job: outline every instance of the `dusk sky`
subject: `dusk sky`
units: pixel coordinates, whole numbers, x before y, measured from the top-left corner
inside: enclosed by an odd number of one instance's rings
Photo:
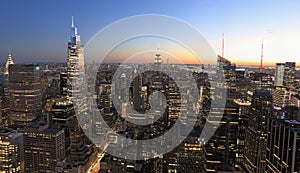
[[[190,24],[196,28],[207,40],[217,54],[221,54],[221,45],[222,33],[225,33],[225,57],[239,65],[248,64],[258,65],[260,60],[260,49],[262,40],[264,40],[264,57],[266,65],[273,65],[277,62],[294,61],[300,63],[300,1],[253,1],[223,0],[193,0],[189,1],[169,0],[154,0],[150,1],[130,0],[106,0],[84,1],[74,0],[70,1],[54,0],[45,0],[41,1],[31,0],[3,0],[0,6],[0,62],[3,63],[6,61],[8,49],[11,48],[14,61],[18,63],[25,62],[38,62],[42,61],[51,62],[65,62],[67,58],[67,41],[69,37],[69,33],[71,21],[71,16],[74,16],[76,25],[81,36],[83,45],[96,33],[104,27],[122,18],[143,14],[161,14],[177,18]]]

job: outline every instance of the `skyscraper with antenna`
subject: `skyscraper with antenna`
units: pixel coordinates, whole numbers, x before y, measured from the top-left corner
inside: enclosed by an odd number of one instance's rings
[[[77,31],[77,27],[75,25],[73,15],[72,17],[70,35],[70,39],[68,42],[68,47],[67,70],[67,98],[72,102],[75,107],[76,115],[81,115],[85,113],[86,107],[86,97],[84,92],[85,86],[85,79],[84,58],[83,47],[81,44],[80,36]],[[70,128],[70,144],[69,163],[74,164],[72,165],[77,167],[81,166],[87,169],[89,165],[90,148],[84,141],[85,137],[83,131],[81,130],[79,121],[75,118]]]
[[[263,42],[262,40],[261,51],[261,56],[260,67],[260,71],[259,69],[260,73],[263,73]]]
[[[78,97],[81,91],[80,89],[83,83],[84,71],[84,50],[82,45],[81,44],[80,36],[77,31],[77,28],[74,23],[74,19],[72,15],[71,27],[70,34],[70,39],[68,42],[68,48],[67,69],[67,96],[70,100],[75,101],[74,99]]]
[[[160,66],[162,62],[160,51],[159,44],[157,47],[157,52],[155,56],[156,56],[154,62],[156,65]]]

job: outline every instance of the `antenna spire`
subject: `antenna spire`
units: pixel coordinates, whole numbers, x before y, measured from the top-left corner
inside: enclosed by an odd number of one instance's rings
[[[263,41],[262,39],[261,52],[261,56],[260,69],[260,73],[264,72],[263,71]]]
[[[222,33],[222,56],[224,59],[224,33]]]
[[[74,17],[72,15],[71,23],[71,27],[74,27]]]

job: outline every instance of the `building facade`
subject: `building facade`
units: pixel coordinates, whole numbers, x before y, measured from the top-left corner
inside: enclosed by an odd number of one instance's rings
[[[256,173],[261,173],[265,172],[266,153],[266,149],[268,133],[268,121],[273,115],[273,111],[272,96],[270,92],[266,90],[257,90],[254,94],[252,100],[250,108],[249,120],[248,125],[246,129],[245,148],[244,159],[244,166],[247,172]]]
[[[9,87],[10,109],[10,124],[19,127],[23,127],[29,123],[33,121],[39,116],[41,115],[42,107],[42,98],[41,85],[40,66],[32,64],[24,65],[19,64],[15,65],[9,65]]]
[[[25,172],[38,173],[50,173],[55,172],[55,169],[58,163],[57,162],[61,160],[65,159],[65,137],[64,130],[57,128],[53,128],[48,125],[43,125],[36,123],[32,124],[24,128],[24,137],[25,159]]]
[[[284,84],[284,79],[285,67],[285,63],[276,63],[275,76],[275,83],[274,85],[278,87],[282,87]]]
[[[24,172],[24,165],[23,146],[23,133],[19,133],[11,129],[5,128],[0,128],[0,172],[3,173],[17,173]]]
[[[269,124],[270,132],[268,138],[267,151],[266,168],[266,172],[271,173],[289,173],[300,172],[300,122],[296,120],[282,119],[272,119]]]

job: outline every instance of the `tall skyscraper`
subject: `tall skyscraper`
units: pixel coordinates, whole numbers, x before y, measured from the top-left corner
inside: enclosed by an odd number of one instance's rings
[[[6,127],[9,123],[8,121],[9,117],[9,109],[10,105],[9,100],[9,72],[8,67],[13,64],[14,64],[11,53],[10,48],[9,50],[8,57],[6,62],[5,65],[4,74],[3,91],[3,96],[1,100],[1,117],[0,124],[4,124]]]
[[[13,129],[4,128],[0,128],[0,172],[3,173],[17,173],[24,172],[23,170],[24,166],[23,145],[23,134],[12,130]]]
[[[77,31],[77,27],[74,25],[74,21],[72,16],[72,22],[70,34],[70,39],[68,42],[68,48],[67,69],[67,78],[68,82],[67,87],[67,95],[69,99],[76,102],[78,100],[73,100],[76,99],[80,99],[80,94],[82,87],[81,87],[84,83],[84,73],[85,75],[84,66],[84,50],[82,45],[81,44],[80,36]],[[79,106],[81,105],[76,105]]]
[[[159,48],[158,46],[156,56],[154,62],[156,69],[157,67],[159,71],[161,68],[162,60],[161,55],[159,49]]]
[[[40,70],[40,66],[31,64],[25,65],[18,64],[16,65],[9,65],[9,81],[10,115],[10,123],[15,126],[23,127],[34,120],[41,115],[42,107],[41,83]]]
[[[86,83],[85,79],[84,56],[84,50],[81,44],[80,36],[77,31],[77,28],[74,23],[73,16],[72,21],[70,35],[70,39],[68,42],[67,72],[67,98],[72,102],[74,107],[77,114],[75,115],[83,115],[86,110],[86,97],[84,94],[84,86]],[[91,152],[93,145],[87,142],[86,138],[82,129],[76,117],[71,119],[71,124],[68,128],[70,129],[69,133],[70,141],[70,153],[67,160],[73,166],[78,167],[82,167],[87,170],[91,164],[92,159],[90,158]],[[64,92],[61,94],[64,95]],[[60,82],[64,82],[63,80]]]
[[[276,63],[275,76],[275,83],[274,85],[278,87],[282,87],[284,85],[284,81],[285,67],[285,63]]]
[[[266,90],[256,90],[253,96],[252,101],[250,108],[249,120],[248,125],[246,129],[245,150],[244,156],[245,156],[244,162],[244,166],[247,171],[253,173],[261,173],[265,172],[266,153],[266,149],[268,133],[268,121],[273,115],[273,111],[272,96],[270,92]]]

